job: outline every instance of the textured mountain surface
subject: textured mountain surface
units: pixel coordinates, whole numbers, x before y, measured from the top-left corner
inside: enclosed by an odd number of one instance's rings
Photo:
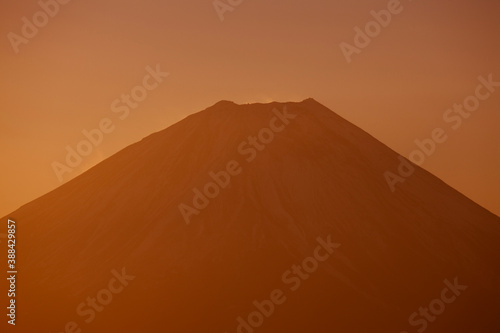
[[[17,222],[19,280],[17,332],[64,332],[68,322],[74,321],[83,332],[241,332],[329,332],[416,332],[424,327],[424,323],[409,325],[409,316],[441,296],[446,280],[453,282],[455,278],[467,288],[434,319],[426,319],[425,332],[500,332],[500,294],[500,219],[419,167],[393,194],[382,175],[399,164],[398,155],[383,144],[312,99],[301,102],[239,105],[224,100],[124,149],[68,183],[22,207],[8,216]],[[319,238],[339,244],[331,256],[300,282],[295,291],[283,276],[293,266],[314,255]],[[78,305],[97,295],[122,268],[135,278],[93,317],[76,312]],[[256,307],[253,302],[267,300],[274,289],[281,289],[286,298],[258,327],[238,326]],[[229,184],[211,198],[198,199],[199,210],[193,202],[198,190],[203,193],[205,185],[213,181],[213,175],[227,169],[230,161],[235,162]],[[251,135],[269,142],[252,148]],[[187,224],[180,207],[192,208]]]

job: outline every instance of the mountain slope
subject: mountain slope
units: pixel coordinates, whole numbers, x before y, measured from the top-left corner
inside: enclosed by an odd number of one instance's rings
[[[469,286],[434,320],[427,319],[427,332],[497,332],[499,307],[500,219],[476,204],[421,168],[392,194],[382,175],[399,164],[398,155],[383,144],[312,99],[301,102],[239,105],[223,101],[137,143],[126,148],[70,182],[8,215],[18,223],[18,255],[22,271],[18,299],[21,305],[18,330],[61,332],[68,321],[75,321],[84,332],[143,332],[148,331],[183,332],[237,332],[238,316],[245,318],[255,309],[254,300],[269,299],[272,290],[281,289],[286,298],[255,332],[415,332],[425,324],[408,324],[409,316],[441,295],[445,279]],[[88,323],[76,311],[78,306],[107,286],[113,270],[120,271],[123,267],[136,278]],[[294,265],[313,255],[318,245],[318,238],[340,244],[331,256],[300,282],[300,287],[293,291],[294,284],[281,276]],[[199,199],[199,210],[192,200],[220,171],[234,170],[228,185],[211,198]]]

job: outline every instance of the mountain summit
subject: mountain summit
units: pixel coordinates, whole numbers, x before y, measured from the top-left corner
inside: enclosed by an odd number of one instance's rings
[[[69,182],[7,216],[18,223],[18,257],[22,264],[19,296],[19,332],[68,332],[67,325],[89,332],[239,332],[326,332],[498,332],[499,300],[500,219],[419,167],[393,194],[382,175],[400,162],[397,153],[311,98],[298,103],[238,104],[224,100],[128,147]]]

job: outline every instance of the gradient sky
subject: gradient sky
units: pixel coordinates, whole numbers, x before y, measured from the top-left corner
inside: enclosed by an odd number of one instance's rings
[[[355,26],[363,26],[371,20],[370,11],[386,9],[388,1],[356,0],[312,1],[246,0],[220,21],[211,1],[115,0],[73,0],[62,7],[27,45],[20,45],[18,55],[14,52],[7,37],[8,32],[21,34],[22,16],[30,18],[41,8],[35,0],[17,2],[0,0],[1,76],[0,148],[3,158],[0,165],[0,215],[7,214],[20,206],[61,185],[51,167],[53,161],[64,162],[66,145],[74,147],[83,137],[80,131],[94,129],[102,118],[112,118],[117,129],[105,137],[103,142],[66,181],[132,143],[222,99],[243,103],[279,101],[298,101],[312,97],[405,156],[415,149],[414,140],[428,137],[434,128],[447,126],[442,119],[444,111],[474,92],[478,76],[492,74],[500,82],[499,1],[424,0],[402,1],[403,11],[348,65],[339,47],[340,42],[353,43]],[[448,131],[449,137],[422,166],[486,208],[500,216],[500,150],[498,129],[500,125],[500,88],[456,131]],[[171,75],[122,121],[110,109],[111,102],[142,82],[146,67],[157,65]]]

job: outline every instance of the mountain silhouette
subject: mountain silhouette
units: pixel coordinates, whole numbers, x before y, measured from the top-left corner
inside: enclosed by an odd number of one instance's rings
[[[389,188],[383,174],[401,163],[396,152],[311,98],[300,102],[238,105],[224,100],[124,149],[59,188],[27,204],[3,219],[11,218],[17,222],[17,258],[19,267],[17,332],[77,332],[74,323],[83,332],[229,332],[326,332],[352,333],[365,332],[498,332],[500,307],[500,219],[420,167],[393,193]],[[98,306],[88,305],[96,295]]]

